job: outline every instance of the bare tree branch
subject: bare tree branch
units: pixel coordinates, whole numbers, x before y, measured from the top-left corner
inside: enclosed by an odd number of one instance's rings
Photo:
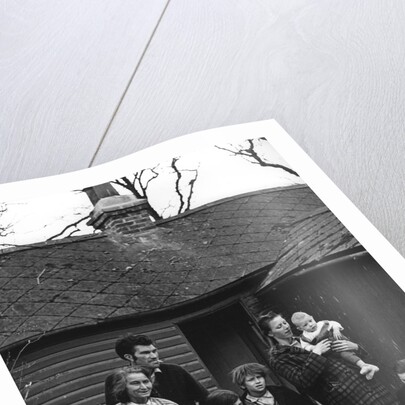
[[[116,184],[130,191],[138,198],[144,198],[144,196],[141,196],[137,190],[135,186],[135,182],[137,179],[136,175],[135,173],[134,181],[132,182],[125,176],[120,179],[117,179],[111,182],[111,183]]]
[[[181,171],[177,168],[176,164],[179,159],[178,156],[177,158],[173,158],[171,166],[176,174],[175,191],[178,196],[180,201],[180,205],[178,210],[178,214],[180,214],[183,210],[183,208],[185,204],[183,195],[180,189]]]
[[[180,205],[177,211],[177,215],[190,209],[191,205],[191,201],[194,191],[194,186],[196,181],[198,177],[198,169],[179,169],[177,162],[181,158],[177,157],[173,158],[171,166],[175,173],[176,177],[175,187],[175,191],[178,196],[180,201]],[[187,187],[181,187],[181,182],[184,178],[184,173],[188,172],[195,174],[187,183]]]
[[[44,336],[46,332],[44,330],[43,333],[33,340],[29,339],[28,339],[26,343],[21,349],[18,353],[10,369],[8,370],[11,372],[13,371],[20,357],[27,347],[34,343],[38,341]]]
[[[9,235],[13,233],[12,228],[12,224],[2,224],[4,223],[0,224],[0,237],[4,237]],[[8,211],[8,207],[7,206],[5,203],[0,203],[0,217]]]
[[[147,191],[147,189],[151,181],[157,178],[159,174],[160,173],[156,172],[156,168],[159,166],[155,166],[154,168],[146,169],[144,169],[140,172],[139,177],[139,185],[143,191],[144,197],[146,197]],[[152,173],[152,177],[148,180],[147,180],[145,184],[143,184],[142,177],[146,172],[146,170],[148,170]]]
[[[263,167],[269,167],[281,169],[295,176],[299,177],[298,173],[286,166],[278,164],[267,162],[258,154],[255,148],[254,140],[252,139],[246,141],[249,145],[245,147],[241,145],[237,147],[233,146],[232,145],[233,149],[222,147],[215,145],[217,149],[223,150],[228,152],[235,156],[241,156],[251,163],[253,164],[257,164]],[[263,137],[259,139],[264,139]]]
[[[189,181],[189,192],[187,200],[186,210],[189,210],[191,206],[191,199],[193,195],[194,191],[194,187],[196,180],[197,182],[198,174],[198,169],[193,169],[195,170],[187,170],[195,173],[195,177]]]
[[[86,215],[88,216],[83,217],[77,221],[73,223],[66,226],[63,230],[56,234],[48,238],[47,241],[50,241],[55,239],[60,236],[68,230],[70,230],[70,228],[74,228],[73,229],[67,237],[69,237],[74,233],[79,231],[78,226],[80,223],[90,218],[90,215]]]
[[[112,183],[120,186],[128,190],[133,194],[139,199],[148,198],[148,188],[151,182],[156,179],[159,175],[157,169],[159,165],[154,166],[156,167],[144,169],[135,173],[132,181],[126,176],[122,177],[111,182]],[[152,206],[151,202],[149,200],[149,205],[151,214],[155,219],[162,218],[157,212]],[[146,180],[145,179],[147,175],[151,175]]]

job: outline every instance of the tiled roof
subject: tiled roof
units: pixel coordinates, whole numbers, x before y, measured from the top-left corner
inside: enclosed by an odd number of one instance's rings
[[[95,323],[109,318],[161,308],[193,298],[222,286],[275,261],[291,223],[324,205],[308,187],[296,186],[286,188],[266,190],[223,200],[189,212],[168,221],[162,221],[153,229],[132,235],[113,238],[106,234],[82,238],[71,238],[50,243],[36,244],[26,249],[0,255],[0,346],[4,346],[49,332],[78,325]]]
[[[263,282],[261,288],[265,287],[273,281],[293,270],[307,266],[314,265],[328,257],[356,247],[360,247],[359,243],[353,236],[333,214],[327,208],[320,208],[308,216],[302,218],[291,225],[291,229],[288,232],[276,264],[269,274]]]

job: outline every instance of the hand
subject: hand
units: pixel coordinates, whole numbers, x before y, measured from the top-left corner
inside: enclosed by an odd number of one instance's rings
[[[332,343],[332,350],[336,352],[349,351],[357,351],[359,347],[356,343],[350,341],[344,340],[340,340]]]
[[[333,336],[335,340],[341,340],[343,336],[339,328],[333,328],[332,330]]]
[[[329,351],[331,347],[331,343],[328,339],[324,339],[315,345],[312,351],[312,352],[317,354],[320,355]]]

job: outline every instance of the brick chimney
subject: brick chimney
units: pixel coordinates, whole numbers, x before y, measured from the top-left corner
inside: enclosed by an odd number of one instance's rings
[[[97,230],[128,235],[154,227],[154,212],[150,206],[146,199],[140,199],[133,195],[119,195],[118,193],[110,183],[105,183],[83,189],[95,207],[90,214],[90,219],[87,224],[92,226]]]

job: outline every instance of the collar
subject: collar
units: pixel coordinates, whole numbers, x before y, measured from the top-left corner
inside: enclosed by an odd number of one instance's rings
[[[149,403],[149,398],[148,401],[146,403],[142,404],[137,403],[133,402],[129,402],[125,404],[127,405],[148,405]]]
[[[272,347],[270,351],[270,354],[275,355],[273,354],[278,354],[287,352],[300,353],[304,353],[308,354],[309,352],[303,349],[299,340],[299,338],[295,337],[294,337],[291,345],[282,345],[278,344]]]
[[[263,396],[259,397],[255,397],[249,394],[246,395],[246,398],[249,402],[254,403],[260,405],[267,405],[274,404],[274,397],[270,392],[269,390],[266,390],[265,394]]]
[[[284,344],[278,343],[274,346],[277,347],[290,347],[292,346],[301,347],[300,337],[294,336],[293,336],[290,344]]]
[[[293,337],[293,340],[290,346],[302,348],[302,346],[299,338],[297,337]]]

